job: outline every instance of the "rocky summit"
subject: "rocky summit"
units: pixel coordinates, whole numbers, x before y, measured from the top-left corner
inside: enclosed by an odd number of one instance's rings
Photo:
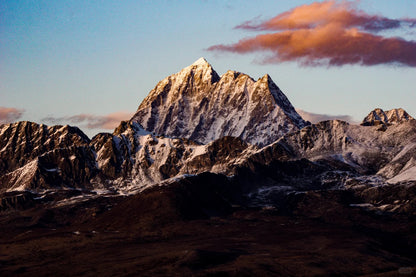
[[[396,109],[392,109],[387,111],[383,111],[382,109],[378,108],[376,108],[366,116],[363,120],[361,124],[364,125],[370,125],[389,124],[393,124],[400,123],[406,121],[413,120],[414,118],[409,115],[406,111],[400,108]]]
[[[203,57],[193,64],[159,82],[140,105],[132,120],[141,124],[145,130],[161,135],[178,138],[187,138],[204,144],[225,136],[231,136],[238,137],[249,143],[264,146],[274,141],[286,133],[303,128],[307,123],[300,117],[284,94],[267,74],[256,81],[246,74],[234,71],[228,71],[220,77]]]
[[[388,110],[375,109],[358,125],[332,119],[311,125],[298,115],[286,97],[267,74],[256,81],[241,72],[229,71],[220,77],[204,58],[159,82],[144,100],[131,120],[121,122],[113,133],[99,133],[90,140],[77,126],[48,126],[31,122],[22,122],[0,125],[0,254],[0,268],[3,276],[49,276],[53,275],[106,276],[302,276],[308,275],[389,276],[415,273],[416,255],[416,121],[403,109]]]

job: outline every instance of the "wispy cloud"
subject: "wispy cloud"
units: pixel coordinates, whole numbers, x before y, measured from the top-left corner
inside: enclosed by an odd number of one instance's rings
[[[113,113],[106,115],[80,114],[71,116],[60,117],[56,117],[50,116],[43,118],[42,121],[54,124],[68,124],[81,125],[89,129],[109,129],[109,130],[113,129],[119,125],[121,121],[130,119],[134,113],[132,112],[121,111]]]
[[[236,43],[228,45],[222,44],[209,47],[209,51],[235,52],[241,54],[255,52],[267,53],[263,63],[278,63],[288,61],[298,61],[301,65],[312,66],[322,65],[335,66],[340,66],[348,64],[358,64],[367,66],[381,64],[394,64],[416,67],[416,41],[410,41],[397,37],[386,37],[378,33],[384,30],[416,28],[416,18],[392,19],[377,15],[371,15],[357,9],[356,5],[357,1],[352,2],[329,0],[300,6],[280,14],[269,20],[261,22],[257,20],[246,21],[235,28],[256,31],[270,31],[267,33],[243,39]]]
[[[0,107],[0,122],[1,124],[14,122],[21,118],[25,110],[13,108],[7,107]]]
[[[314,124],[315,123],[317,123],[321,121],[330,120],[334,120],[336,119],[345,121],[353,124],[357,123],[351,116],[347,115],[336,115],[320,114],[308,112],[300,109],[296,109],[296,110],[303,119],[309,121]]]

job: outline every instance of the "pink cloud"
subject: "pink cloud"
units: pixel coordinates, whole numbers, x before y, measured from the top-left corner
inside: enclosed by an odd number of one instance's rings
[[[0,123],[4,124],[5,123],[9,123],[17,121],[23,115],[24,111],[24,110],[14,108],[6,107],[0,107]]]
[[[250,21],[244,23],[236,27],[242,29],[275,31],[270,33],[263,34],[243,39],[236,43],[228,45],[221,44],[208,47],[209,51],[233,52],[241,54],[255,52],[267,53],[263,63],[277,63],[289,61],[298,61],[301,65],[314,66],[319,65],[340,66],[348,64],[358,64],[367,66],[381,64],[395,64],[414,67],[416,63],[416,42],[407,40],[397,37],[385,37],[376,33],[382,30],[416,26],[416,19],[405,19],[399,20],[367,14],[355,8],[355,3],[343,1],[331,1],[315,2],[309,5],[303,5],[286,12],[282,13],[271,19],[264,22],[257,23]]]
[[[251,21],[248,21],[236,27],[241,29],[262,30],[309,29],[328,24],[336,23],[341,25],[346,28],[357,27],[364,30],[375,31],[398,28],[405,24],[411,24],[416,22],[414,19],[405,19],[401,20],[393,19],[377,15],[370,15],[356,8],[357,1],[352,2],[329,0],[330,1],[317,2],[307,5],[302,5],[291,10],[280,14],[269,20],[257,24]]]
[[[112,113],[105,115],[81,114],[76,115],[72,116],[60,117],[47,117],[41,120],[55,124],[68,124],[68,123],[77,125],[82,125],[89,129],[109,129],[109,130],[113,129],[119,125],[121,121],[130,119],[133,116],[134,112],[119,111],[119,112]]]

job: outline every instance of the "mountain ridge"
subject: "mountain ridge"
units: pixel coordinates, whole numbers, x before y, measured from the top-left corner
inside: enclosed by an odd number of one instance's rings
[[[134,194],[158,184],[168,184],[173,181],[209,172],[235,178],[234,182],[241,185],[245,194],[274,190],[281,191],[280,187],[291,190],[319,188],[332,184],[344,187],[348,180],[358,178],[371,183],[374,175],[379,183],[400,183],[415,180],[416,163],[413,158],[416,149],[415,120],[401,108],[385,112],[377,108],[365,118],[362,125],[351,125],[340,120],[325,121],[300,128],[296,126],[306,122],[297,114],[290,114],[295,109],[267,73],[256,81],[246,74],[230,70],[220,77],[205,59],[199,59],[193,64],[159,82],[139,107],[138,113],[130,120],[121,122],[113,133],[100,133],[90,139],[77,128],[69,126],[48,126],[27,122],[2,125],[0,130],[1,162],[0,191],[24,190],[39,191],[63,189],[77,189],[115,194]],[[150,123],[153,116],[155,127],[157,117],[164,119],[158,127],[179,132],[164,135],[155,130],[146,130],[139,118]],[[165,113],[164,105],[171,107],[171,111],[185,109],[184,113]],[[197,140],[202,135],[207,135],[204,144]],[[385,115],[385,121],[379,121],[381,115]],[[194,129],[187,127],[191,123],[195,123]],[[234,132],[239,135],[233,136],[226,132]],[[331,181],[328,176],[338,176]],[[204,126],[204,121],[211,123]],[[206,91],[212,94],[208,97]]]
[[[220,173],[231,176],[240,170],[251,171],[252,163],[266,165],[278,161],[285,163],[302,159],[320,163],[333,164],[323,171],[337,168],[366,175],[377,175],[392,183],[415,180],[413,172],[416,167],[413,156],[416,151],[416,125],[414,120],[404,122],[392,125],[382,132],[375,126],[367,126],[351,125],[337,119],[318,123],[285,135],[273,143],[261,148],[250,145],[238,138],[224,137],[207,144],[201,144],[185,139],[179,139],[157,136],[146,131],[136,122],[122,122],[113,134],[105,133],[99,134],[89,141],[82,141],[78,144],[70,142],[65,145],[59,144],[29,159],[21,165],[4,171],[0,179],[2,190],[33,190],[72,187],[87,189],[108,189],[120,192],[139,191],[168,179],[208,172]],[[61,126],[49,127],[32,123],[19,122],[13,125],[22,126],[29,124],[39,128],[31,137],[36,137],[37,133],[46,128],[52,130],[66,130],[67,133],[59,133],[59,137],[65,137],[75,131],[76,137],[84,138],[77,128]],[[28,143],[36,149],[42,141]],[[3,127],[1,133],[6,134]],[[7,124],[6,129],[12,127]]]

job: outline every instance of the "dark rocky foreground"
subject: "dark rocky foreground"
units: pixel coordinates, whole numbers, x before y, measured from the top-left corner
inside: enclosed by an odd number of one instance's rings
[[[332,275],[353,276],[410,276],[416,273],[416,227],[414,202],[415,189],[397,186],[376,188],[371,193],[366,190],[331,190],[289,194],[283,200],[279,199],[280,206],[252,207],[245,205],[244,199],[236,199],[232,194],[235,189],[225,176],[212,174],[202,174],[165,186],[153,187],[138,195],[111,197],[84,195],[84,200],[72,203],[59,201],[80,197],[83,191],[61,191],[45,195],[41,198],[30,193],[9,193],[2,196],[0,218],[0,276],[320,276]],[[394,211],[384,212],[380,209],[372,209],[379,204],[392,205],[399,202],[404,204]],[[374,203],[373,207],[352,205],[359,203]]]

